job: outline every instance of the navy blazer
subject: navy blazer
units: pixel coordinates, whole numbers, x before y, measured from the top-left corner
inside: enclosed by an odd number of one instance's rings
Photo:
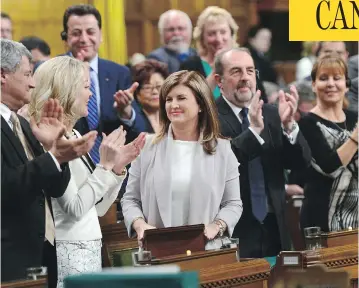
[[[97,130],[100,133],[104,132],[106,134],[110,133],[121,125],[123,125],[126,130],[126,125],[120,121],[117,111],[114,107],[114,94],[119,90],[126,90],[132,85],[130,70],[125,66],[120,65],[114,62],[100,58],[98,58],[98,72],[100,96],[100,119],[99,126]],[[131,128],[127,132],[126,138],[127,142],[130,142],[137,137],[140,132],[144,131],[146,125],[142,115],[141,110],[136,101],[132,101],[132,107],[135,111],[136,115],[136,120]],[[76,123],[75,128],[83,135],[90,131],[87,120],[84,116]]]

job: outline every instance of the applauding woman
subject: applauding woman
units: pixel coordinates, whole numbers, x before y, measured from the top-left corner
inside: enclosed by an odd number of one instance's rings
[[[230,236],[242,213],[242,203],[240,195],[238,165],[236,158],[231,149],[230,141],[220,137],[216,107],[209,87],[204,78],[196,72],[180,71],[170,75],[163,83],[160,93],[160,120],[161,128],[160,132],[154,135],[149,135],[141,155],[132,164],[126,191],[121,201],[126,226],[130,237],[136,234],[141,241],[145,229],[201,224],[206,224],[204,233],[208,240],[206,249],[220,248],[223,242],[218,238],[224,234]]]
[[[135,159],[144,145],[145,137],[142,133],[134,142],[124,146],[126,132],[120,127],[107,136],[103,134],[103,140],[100,147],[100,162],[96,167],[88,154],[70,162],[71,179],[63,196],[52,201],[55,224],[58,271],[58,287],[63,287],[63,278],[69,275],[84,272],[91,272],[101,270],[101,240],[102,236],[99,223],[98,216],[103,216],[116,198],[126,174],[125,166]],[[79,132],[73,129],[77,120],[88,115],[87,105],[91,95],[90,88],[89,68],[87,64],[67,56],[60,56],[47,61],[41,65],[34,75],[37,85],[33,92],[29,109],[30,115],[38,119],[41,108],[48,99],[57,99],[64,110],[64,123],[67,129],[66,138],[81,138]],[[97,132],[90,132],[95,137]]]
[[[319,59],[314,66],[311,74],[313,90],[317,98],[317,104],[307,116],[303,117],[299,124],[302,132],[307,140],[312,152],[312,163],[308,173],[308,179],[304,190],[305,198],[302,209],[301,227],[320,226],[323,231],[338,231],[358,227],[358,138],[357,115],[343,109],[343,104],[349,85],[348,70],[345,62],[338,55],[329,55]]]

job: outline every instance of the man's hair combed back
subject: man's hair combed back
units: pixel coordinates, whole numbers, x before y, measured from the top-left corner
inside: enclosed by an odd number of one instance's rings
[[[31,100],[29,110],[30,115],[35,117],[38,121],[44,103],[49,99],[57,99],[64,110],[64,120],[73,122],[78,119],[77,107],[74,107],[74,103],[79,94],[80,90],[84,85],[84,77],[85,73],[89,68],[87,63],[78,60],[72,57],[66,56],[59,56],[46,61],[41,65],[39,67],[34,74],[36,86],[32,91]]]
[[[12,73],[16,71],[19,66],[20,63],[23,56],[27,57],[30,61],[32,60],[32,56],[30,52],[28,51],[24,45],[18,42],[6,39],[0,39],[1,43],[1,69],[5,72],[10,72]]]
[[[51,52],[49,45],[42,39],[35,36],[29,36],[22,38],[19,42],[21,43],[30,51],[34,49],[38,49],[42,54],[46,56],[50,56]]]
[[[161,14],[158,23],[158,30],[160,34],[161,38],[163,38],[163,35],[165,27],[165,23],[169,17],[170,16],[174,15],[178,15],[182,17],[186,20],[188,25],[187,29],[192,33],[192,23],[190,17],[184,12],[180,10],[172,9]]]
[[[99,28],[101,29],[102,25],[102,21],[101,16],[99,12],[94,6],[87,4],[80,4],[78,5],[74,5],[67,8],[64,14],[63,19],[63,29],[66,33],[68,32],[68,28],[67,24],[69,19],[71,15],[83,16],[88,15],[94,15],[94,16],[97,20]]]
[[[160,93],[160,116],[161,130],[154,139],[154,143],[160,142],[167,134],[171,122],[170,121],[167,116],[166,109],[166,99],[171,90],[177,86],[183,85],[191,89],[201,110],[198,120],[198,130],[202,136],[200,140],[204,150],[208,154],[215,154],[216,148],[218,142],[218,138],[221,138],[217,111],[212,92],[205,79],[202,75],[195,71],[182,70],[171,74],[163,83]]]
[[[219,53],[215,58],[215,73],[221,76],[223,76],[224,69],[223,60],[224,55],[231,51],[235,51],[248,53],[251,57],[251,54],[249,49],[245,47],[235,47],[233,48],[227,49]]]
[[[4,12],[1,12],[1,18],[7,19],[11,21],[11,17],[9,16],[10,15]]]

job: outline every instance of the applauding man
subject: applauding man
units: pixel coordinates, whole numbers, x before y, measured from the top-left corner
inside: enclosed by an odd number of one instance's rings
[[[1,242],[2,249],[1,266],[1,281],[7,281],[26,278],[26,268],[45,266],[48,268],[48,287],[56,287],[57,272],[56,253],[54,242],[54,225],[50,197],[60,197],[64,194],[70,179],[70,175],[67,162],[85,154],[92,148],[95,138],[90,135],[80,139],[66,140],[63,136],[65,132],[65,127],[62,122],[62,109],[57,101],[51,99],[43,105],[41,116],[38,122],[31,118],[30,124],[16,113],[22,106],[29,103],[31,89],[35,87],[30,66],[31,54],[22,44],[9,40],[1,39],[1,101],[0,105],[1,117]]]
[[[234,231],[233,237],[239,237],[242,257],[258,258],[277,255],[281,250],[290,249],[289,236],[286,231],[284,213],[285,197],[284,168],[304,167],[308,166],[311,157],[309,148],[293,118],[297,108],[298,95],[295,87],[291,87],[291,94],[280,92],[278,108],[274,106],[265,104],[260,99],[261,91],[256,90],[258,74],[249,51],[245,48],[234,48],[221,53],[216,57],[215,64],[216,79],[222,95],[217,101],[221,130],[223,136],[232,138],[232,148],[240,164],[240,186],[243,205],[243,214]]]
[[[131,85],[131,75],[128,68],[108,60],[98,57],[98,50],[102,40],[102,21],[100,13],[94,6],[86,4],[69,6],[66,10],[63,17],[63,31],[61,34],[62,39],[66,42],[69,49],[68,55],[89,63],[91,97],[88,104],[88,116],[79,120],[75,128],[83,135],[92,130],[96,130],[99,132],[93,148],[90,153],[92,160],[96,163],[100,162],[99,149],[102,139],[102,131],[107,135],[122,125],[127,128],[129,123],[132,129],[128,131],[126,139],[129,143],[136,138],[140,132],[144,131],[145,123],[141,115],[138,105],[133,100],[133,92],[138,86],[137,82]]]

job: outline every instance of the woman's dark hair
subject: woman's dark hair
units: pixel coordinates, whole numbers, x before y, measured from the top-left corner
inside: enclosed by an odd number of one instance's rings
[[[151,77],[154,73],[158,73],[165,79],[167,78],[169,74],[167,66],[167,64],[158,61],[153,59],[148,59],[144,61],[139,63],[132,67],[132,78],[133,82],[138,82],[139,86],[136,90],[133,97],[137,98],[137,94],[140,89],[146,84],[149,83]]]

